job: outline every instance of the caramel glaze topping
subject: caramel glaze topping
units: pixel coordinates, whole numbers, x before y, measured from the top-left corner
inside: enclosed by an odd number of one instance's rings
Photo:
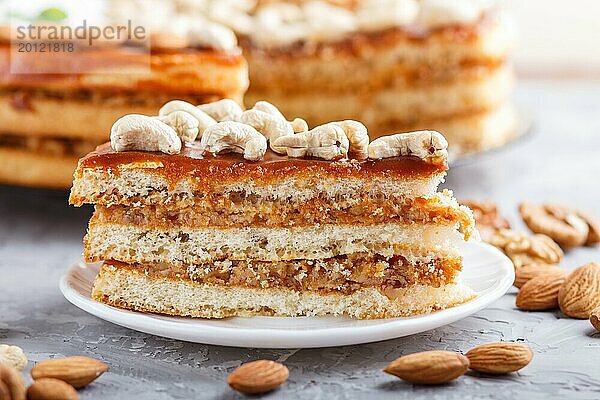
[[[257,180],[264,182],[279,180],[296,176],[349,177],[375,177],[390,178],[427,177],[447,170],[447,162],[445,158],[426,160],[413,156],[406,156],[375,160],[367,159],[346,159],[333,161],[311,158],[294,158],[280,155],[268,150],[263,160],[253,162],[244,159],[241,154],[229,153],[215,155],[204,153],[197,143],[186,143],[180,154],[174,155],[152,152],[129,151],[125,152],[116,152],[110,147],[110,143],[105,143],[80,160],[77,173],[81,175],[83,169],[92,168],[111,169],[112,173],[119,174],[119,166],[138,163],[154,163],[162,167],[149,169],[148,172],[166,177],[170,185],[175,185],[181,178],[192,178],[198,182],[205,181],[209,184],[240,180]]]

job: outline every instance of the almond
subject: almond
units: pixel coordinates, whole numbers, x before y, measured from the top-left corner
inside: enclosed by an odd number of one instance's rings
[[[600,306],[600,265],[594,262],[591,262],[574,270],[567,278],[561,287],[559,292],[558,299],[560,307],[563,313],[571,317],[585,319],[590,318],[592,311]]]
[[[566,270],[554,265],[543,263],[531,263],[533,264],[528,264],[516,269],[515,273],[515,277],[514,286],[520,288],[528,281],[538,276],[545,276],[553,274],[559,274],[567,276],[568,272]]]
[[[433,385],[445,383],[455,379],[464,374],[467,370],[469,366],[469,360],[461,354],[449,351],[434,350],[412,354],[400,357],[389,364],[384,368],[385,372],[396,376],[411,383],[427,385]]]
[[[558,292],[566,277],[566,274],[552,274],[545,276],[538,276],[530,280],[523,285],[516,298],[516,305],[519,309],[531,311],[550,310],[558,308]]]
[[[233,389],[246,394],[255,394],[268,392],[277,388],[287,380],[289,375],[289,371],[287,367],[274,361],[266,360],[256,360],[242,365],[234,370],[228,377],[227,382]]]
[[[51,378],[41,378],[41,379],[34,381],[27,391],[27,400],[78,400],[79,396],[75,388],[62,380]]]
[[[82,388],[90,383],[108,370],[108,366],[100,361],[88,357],[78,356],[61,359],[52,359],[43,361],[37,364],[32,368],[31,373],[34,380],[45,378],[55,378],[66,382],[75,388]]]
[[[22,375],[17,369],[12,366],[4,364],[0,364],[0,399],[21,400],[25,400],[26,396],[25,384]]]
[[[529,346],[523,344],[506,342],[488,344],[477,346],[465,354],[469,360],[471,369],[481,372],[493,374],[504,374],[517,371],[529,364],[533,357],[533,353]]]
[[[590,316],[590,321],[593,327],[598,331],[600,331],[600,307],[593,310]]]

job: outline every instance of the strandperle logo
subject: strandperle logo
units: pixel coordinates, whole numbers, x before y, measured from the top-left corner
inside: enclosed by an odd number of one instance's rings
[[[56,8],[43,10],[38,16],[30,18],[15,14],[11,20],[10,72],[16,74],[56,74],[85,73],[90,74],[109,73],[113,74],[126,73],[133,67],[137,73],[146,73],[150,71],[150,50],[149,41],[150,33],[145,26],[134,23],[135,18],[113,24],[92,24],[86,19],[81,20],[69,18],[65,12]]]
[[[86,20],[77,26],[63,25],[58,26],[54,24],[50,25],[32,24],[25,26],[18,26],[16,29],[16,41],[40,41],[44,40],[55,41],[74,41],[72,40],[84,41],[91,47],[95,41],[101,40],[104,41],[142,41],[146,39],[146,29],[142,26],[134,26],[130,19],[126,25],[108,26],[102,26],[88,25]]]
[[[65,11],[55,8],[50,8],[43,11],[31,21],[12,26],[16,33],[12,39],[20,42],[33,41],[37,42],[42,41],[65,42],[75,41],[78,45],[85,44],[89,46],[93,46],[95,42],[111,42],[109,41],[121,42],[129,41],[142,42],[148,37],[146,28],[144,26],[136,25],[131,20],[127,20],[127,23],[118,25],[99,25],[91,24],[85,19],[76,24],[70,23],[65,23],[68,17]]]

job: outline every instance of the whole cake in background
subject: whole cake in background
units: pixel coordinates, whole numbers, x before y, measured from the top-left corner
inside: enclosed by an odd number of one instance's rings
[[[17,74],[11,73],[10,56],[10,33],[0,36],[0,161],[0,183],[38,187],[68,189],[71,185],[73,172],[79,158],[107,140],[110,128],[117,118],[130,113],[154,114],[167,100],[175,97],[197,103],[206,103],[225,98],[233,99],[241,104],[248,85],[247,66],[232,31],[224,26],[213,23],[202,25],[187,33],[188,41],[183,49],[171,33],[156,29],[143,45],[130,41],[91,46],[84,54],[95,60],[78,73],[53,73]],[[80,53],[53,53],[53,60],[68,63],[82,62]],[[48,57],[48,53],[36,52],[27,56],[32,66],[43,64]]]
[[[263,315],[292,316],[344,315],[359,318],[388,318],[426,313],[460,304],[473,298],[476,294],[457,280],[463,264],[458,244],[469,238],[475,228],[471,210],[458,204],[449,191],[436,191],[447,170],[447,141],[438,132],[426,131],[389,135],[370,141],[366,127],[358,121],[345,120],[312,127],[299,118],[289,122],[274,105],[261,100],[245,112],[230,100],[196,106],[180,101],[168,102],[157,116],[127,115],[112,125],[111,140],[79,161],[69,201],[75,205],[96,204],[85,240],[84,258],[88,262],[102,262],[91,296],[101,302],[129,309],[175,315],[209,318]],[[176,118],[159,118],[174,115],[188,123],[176,123]]]
[[[511,22],[491,0],[276,0],[174,0],[180,14],[219,21],[236,31],[249,66],[250,86],[245,98],[248,106],[260,99],[272,100],[285,114],[302,116],[311,124],[321,124],[333,119],[353,119],[362,121],[376,135],[423,129],[439,130],[449,140],[451,156],[482,151],[505,143],[515,135],[516,114],[511,103],[513,71],[507,60],[514,36]]]

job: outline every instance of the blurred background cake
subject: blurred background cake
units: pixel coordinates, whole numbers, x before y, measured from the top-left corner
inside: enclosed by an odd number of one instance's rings
[[[33,74],[13,73],[9,55],[9,37],[4,34],[0,67],[0,158],[0,183],[47,188],[69,188],[76,159],[107,139],[111,121],[129,113],[155,114],[166,99],[176,98],[198,104],[228,97],[250,106],[262,98],[277,104],[285,114],[303,117],[312,127],[330,120],[359,119],[367,125],[372,139],[390,133],[432,129],[442,132],[450,143],[450,158],[486,150],[507,143],[516,133],[517,118],[512,104],[513,72],[508,58],[513,38],[513,27],[494,2],[479,0],[92,0],[83,5],[58,0],[20,4],[25,13],[43,12],[43,7],[57,3],[49,15],[57,25],[90,21],[91,16],[108,25],[126,24],[129,20],[145,28],[149,34],[145,43],[128,41],[92,46],[98,60],[112,60],[111,68],[88,65],[82,73]],[[63,62],[81,64],[81,56],[63,52]],[[38,65],[46,56],[40,52],[31,56],[30,65]],[[14,10],[3,10],[12,16],[4,25],[15,24]]]
[[[245,99],[248,105],[259,99],[266,99],[279,105],[285,114],[302,116],[312,125],[323,123],[331,119],[355,119],[363,121],[368,127],[372,137],[417,129],[436,129],[449,138],[451,155],[477,152],[504,144],[515,134],[516,118],[511,99],[514,71],[507,60],[514,36],[511,23],[493,2],[477,0],[289,0],[269,1],[175,0],[178,12],[185,15],[195,15],[225,24],[237,32],[249,65],[250,87]]]
[[[197,26],[188,31],[184,43],[170,32],[156,25],[143,43],[127,40],[95,44],[75,53],[67,51],[53,52],[32,52],[24,55],[17,67],[11,59],[10,33],[0,39],[0,177],[0,183],[38,187],[67,189],[71,186],[73,172],[79,158],[107,140],[113,120],[129,113],[154,114],[166,100],[174,97],[200,104],[229,97],[241,103],[248,84],[247,67],[234,34],[226,27],[212,23]],[[24,26],[31,23],[68,25],[68,13],[58,9],[42,9],[41,14],[23,22]],[[138,23],[148,23],[138,13],[121,16],[125,21],[137,15]],[[112,24],[119,23],[119,18],[110,19]],[[80,68],[69,68],[76,62]]]

